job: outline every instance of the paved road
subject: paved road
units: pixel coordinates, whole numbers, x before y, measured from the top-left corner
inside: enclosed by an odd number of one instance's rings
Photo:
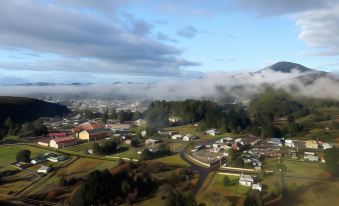
[[[217,171],[218,168],[205,168],[198,165],[192,161],[187,158],[185,154],[186,152],[187,151],[183,150],[180,153],[180,157],[185,161],[189,163],[191,165],[190,168],[192,170],[198,171],[199,175],[199,179],[198,181],[194,187],[192,191],[193,195],[195,196],[198,192],[203,184],[209,173],[212,172]]]

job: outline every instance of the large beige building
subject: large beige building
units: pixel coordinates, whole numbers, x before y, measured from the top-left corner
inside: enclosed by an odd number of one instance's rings
[[[84,140],[88,140],[88,141],[100,139],[105,138],[109,136],[109,131],[106,130],[108,129],[101,128],[97,128],[99,129],[87,130],[89,131],[84,130],[79,133],[79,139]]]

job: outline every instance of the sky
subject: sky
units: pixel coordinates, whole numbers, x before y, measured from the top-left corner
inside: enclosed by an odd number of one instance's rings
[[[13,84],[31,82],[69,83],[74,82],[107,83],[118,82],[153,82],[183,79],[193,79],[220,72],[232,72],[255,71],[280,61],[289,61],[298,63],[311,68],[326,71],[339,71],[339,0],[286,0],[282,1],[260,0],[174,0],[170,1],[162,0],[13,0],[9,1],[1,0],[0,13],[0,84]]]

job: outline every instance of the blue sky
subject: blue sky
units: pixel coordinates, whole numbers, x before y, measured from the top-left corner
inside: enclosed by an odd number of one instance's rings
[[[28,82],[89,82],[106,83],[120,81],[150,82],[171,79],[183,79],[200,77],[210,72],[222,71],[229,72],[255,71],[279,61],[292,61],[316,69],[330,71],[339,71],[339,40],[338,36],[339,20],[339,2],[334,0],[302,0],[298,1],[288,0],[277,2],[267,0],[239,1],[231,0],[227,1],[215,0],[210,1],[196,0],[178,1],[132,0],[14,0],[3,2],[0,10],[2,17],[0,21],[0,84],[10,84]]]

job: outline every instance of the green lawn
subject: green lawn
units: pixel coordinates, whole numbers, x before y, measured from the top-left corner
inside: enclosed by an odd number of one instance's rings
[[[204,202],[204,199],[206,199],[206,194],[219,194],[221,198],[225,198],[229,201],[232,202],[232,205],[242,205],[248,191],[250,191],[250,187],[241,186],[237,185],[239,178],[239,176],[234,176],[228,175],[228,177],[231,181],[231,183],[227,186],[223,185],[223,180],[226,175],[216,174],[213,178],[206,190],[201,194],[200,195],[200,201]]]
[[[31,151],[31,158],[33,158],[44,153],[49,152],[49,150],[44,149],[31,146],[27,145],[12,145],[8,146],[0,145],[0,169],[7,166],[12,163],[16,161],[16,155],[20,150],[27,149]]]
[[[176,131],[184,135],[185,134],[191,134],[201,139],[210,139],[227,137],[240,136],[232,133],[223,133],[219,135],[215,136],[205,135],[204,132],[206,131],[199,131],[199,127],[194,126],[194,124],[186,124],[188,125],[184,125],[173,127],[164,128],[166,129],[164,130],[171,131]]]
[[[58,186],[59,181],[62,176],[67,177],[65,178],[78,177],[83,177],[92,171],[98,169],[96,170],[110,169],[116,166],[116,161],[101,160],[86,158],[81,158],[76,160],[69,165],[63,168],[58,169],[57,167],[52,173],[42,179],[39,183],[28,192],[27,195],[31,195],[38,194],[51,190]],[[71,159],[67,161],[72,161],[72,159]]]
[[[282,164],[284,164],[287,168],[288,169],[287,174],[292,175],[302,176],[309,177],[321,177],[324,172],[323,165],[320,163],[303,162],[299,161],[291,160],[282,160]],[[264,161],[264,166],[263,168],[267,170],[272,170],[276,171],[277,166],[279,163],[279,159],[269,158]]]
[[[179,154],[175,154],[177,155],[173,155],[169,156],[156,159],[150,161],[159,161],[167,164],[180,165],[187,167],[188,167],[191,165],[182,159],[181,158]]]

